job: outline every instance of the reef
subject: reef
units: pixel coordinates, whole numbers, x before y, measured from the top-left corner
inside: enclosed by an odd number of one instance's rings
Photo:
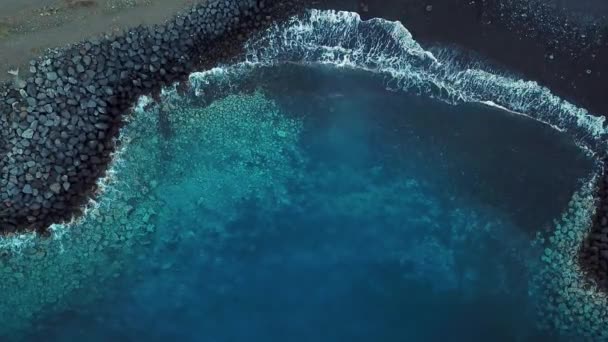
[[[162,87],[184,80],[194,70],[207,68],[236,55],[242,45],[250,36],[274,23],[295,13],[300,7],[299,1],[237,0],[222,0],[196,5],[162,25],[135,28],[116,36],[95,38],[61,49],[50,51],[45,55],[30,62],[29,69],[16,72],[14,81],[0,85],[0,189],[0,233],[31,231],[47,232],[50,225],[69,221],[80,214],[84,205],[97,191],[97,182],[105,173],[119,142],[116,138],[126,114],[141,95],[158,94]]]

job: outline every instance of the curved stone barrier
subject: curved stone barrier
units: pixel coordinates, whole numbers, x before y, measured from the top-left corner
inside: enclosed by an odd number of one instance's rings
[[[45,234],[50,224],[64,222],[79,214],[86,202],[95,194],[97,180],[104,175],[117,144],[116,138],[125,114],[141,95],[158,93],[162,87],[184,80],[189,73],[195,70],[210,67],[239,53],[242,44],[248,37],[275,22],[295,13],[302,8],[302,0],[214,0],[194,7],[162,25],[135,28],[119,36],[94,39],[53,51],[31,62],[28,70],[22,70],[12,82],[0,85],[0,234],[35,230]],[[597,189],[597,209],[593,219],[593,226],[579,252],[579,262],[588,276],[604,293],[608,293],[608,173],[606,167]]]
[[[599,180],[596,194],[597,200],[596,210],[592,222],[592,227],[579,251],[579,262],[589,278],[596,284],[601,291],[608,294],[608,168],[607,170],[608,162],[604,157],[603,165],[604,171]]]
[[[294,13],[299,7],[298,1],[260,0],[213,0],[194,7],[162,25],[135,28],[115,37],[94,39],[51,52],[30,63],[29,70],[22,70],[12,83],[0,85],[0,233],[6,233],[36,230],[43,233],[52,224],[70,220],[95,193],[97,180],[104,175],[117,144],[116,137],[125,115],[141,95],[158,93],[162,87],[184,79],[195,68],[207,67],[234,55],[247,37],[276,21]]]

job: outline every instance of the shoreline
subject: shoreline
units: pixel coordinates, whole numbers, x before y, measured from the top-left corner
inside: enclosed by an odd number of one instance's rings
[[[99,0],[95,1],[77,0],[58,0],[46,1],[41,5],[39,0],[5,0],[0,18],[0,81],[11,81],[11,76],[8,71],[18,69],[23,70],[27,68],[30,61],[45,53],[49,49],[60,48],[72,44],[77,44],[86,39],[110,35],[117,35],[129,28],[133,28],[139,25],[161,24],[165,21],[170,19],[180,11],[205,0]]]
[[[491,63],[495,63],[501,68],[547,87],[557,95],[588,110],[596,115],[608,115],[608,100],[603,89],[608,82],[608,9],[596,14],[592,22],[587,18],[570,14],[548,5],[537,8],[532,5],[534,1],[512,0],[508,2],[493,0],[480,1],[454,0],[435,1],[419,0],[402,1],[396,0],[367,0],[363,6],[359,1],[345,0],[325,0],[322,7],[359,12],[363,19],[378,17],[402,22],[418,42],[426,48],[434,46],[455,46],[467,53],[472,53]],[[564,24],[556,28],[551,26]]]
[[[608,99],[604,98],[603,86],[608,82],[608,3],[594,1],[576,2],[569,0],[547,0],[548,5],[539,9],[521,2],[532,4],[536,1],[511,0],[501,7],[498,0],[469,1],[463,0],[367,0],[362,2],[354,0],[319,0],[310,2],[312,7],[329,8],[359,12],[363,19],[375,17],[401,21],[419,43],[426,48],[434,46],[456,47],[483,59],[489,63],[495,63],[503,69],[520,75],[525,79],[539,82],[557,95],[598,115],[608,115]],[[73,0],[56,0],[47,2],[46,6],[39,5],[37,0],[9,0],[0,18],[0,81],[11,81],[10,70],[27,68],[27,63],[49,49],[78,43],[90,37],[118,34],[129,28],[141,25],[160,24],[169,19],[181,10],[204,0],[101,0],[95,1]],[[555,29],[544,22],[554,25],[565,23],[569,25]],[[599,7],[599,11],[590,12],[594,7]],[[514,12],[525,13],[515,17]],[[578,36],[573,36],[570,32],[578,32]],[[538,17],[544,19],[536,23]]]
[[[63,174],[61,179],[42,181],[51,174],[55,172],[47,170],[42,172],[33,170],[26,171],[27,180],[23,179],[24,169],[30,168],[39,169],[38,162],[28,156],[20,156],[20,149],[26,149],[29,145],[28,139],[32,139],[32,134],[36,131],[38,122],[33,118],[29,117],[33,115],[47,115],[54,122],[48,123],[46,118],[40,123],[52,128],[57,125],[61,119],[54,113],[59,113],[63,116],[62,126],[70,127],[76,124],[72,121],[71,125],[63,121],[70,120],[69,113],[64,112],[65,104],[57,102],[59,108],[54,108],[55,104],[51,101],[47,100],[47,96],[38,93],[37,87],[41,86],[43,90],[49,91],[57,78],[57,73],[53,72],[54,68],[63,63],[61,60],[62,55],[78,53],[81,55],[98,50],[103,51],[98,48],[100,38],[93,38],[93,49],[91,49],[91,44],[86,40],[79,40],[79,43],[69,44],[55,51],[51,50],[37,59],[30,62],[27,68],[36,78],[18,79],[26,72],[22,72],[19,76],[15,75],[15,81],[11,82],[6,82],[4,92],[8,100],[3,104],[8,115],[2,119],[8,123],[4,137],[5,141],[0,152],[7,155],[2,162],[4,166],[2,183],[0,185],[5,188],[4,194],[0,196],[4,204],[1,218],[8,227],[1,229],[10,232],[21,229],[19,227],[24,226],[26,230],[37,230],[42,232],[46,231],[47,223],[60,223],[62,218],[53,216],[49,222],[43,220],[41,225],[37,223],[37,218],[40,212],[47,212],[65,211],[63,203],[53,202],[48,203],[46,202],[58,196],[59,202],[63,202],[74,213],[79,212],[78,205],[83,199],[94,195],[96,190],[92,183],[93,175],[103,175],[104,168],[91,167],[85,174],[86,181],[83,185],[78,182],[74,183],[66,178],[77,178],[77,173],[73,170],[74,167],[66,164],[67,170],[71,170],[68,177],[62,167],[58,174]],[[349,10],[359,12],[364,20],[371,17],[381,17],[389,19],[402,21],[415,38],[422,46],[431,44],[435,44],[443,40],[464,49],[462,55],[465,60],[469,58],[469,53],[474,54],[473,60],[479,56],[483,58],[488,58],[490,62],[495,62],[506,67],[510,64],[502,63],[500,58],[494,59],[489,56],[492,53],[504,52],[512,46],[514,40],[518,40],[520,45],[526,48],[527,54],[524,59],[527,63],[519,65],[519,71],[516,67],[515,72],[521,72],[524,78],[528,75],[525,69],[535,70],[540,79],[554,71],[550,66],[546,68],[535,68],[536,65],[546,63],[547,58],[551,57],[550,60],[559,59],[559,52],[570,51],[575,47],[587,44],[590,42],[576,40],[563,42],[560,50],[547,56],[547,44],[557,37],[561,37],[564,33],[558,30],[547,33],[547,27],[542,25],[538,26],[536,31],[523,36],[518,34],[521,28],[510,27],[511,22],[507,20],[498,21],[494,23],[489,19],[486,23],[487,18],[498,17],[506,10],[503,8],[495,8],[493,4],[484,2],[482,6],[467,4],[463,4],[463,0],[444,1],[437,5],[424,5],[424,0],[412,0],[404,5],[411,10],[405,12],[398,10],[399,4],[393,2],[390,6],[386,6],[386,3],[380,5],[378,0],[371,0],[366,4],[354,2],[350,0],[327,0],[322,3],[320,7],[329,7],[333,9]],[[122,71],[119,78],[113,81],[101,77],[102,87],[107,92],[107,88],[116,82],[113,86],[118,86],[120,90],[123,94],[118,94],[118,98],[110,89],[108,94],[102,94],[93,90],[93,97],[87,100],[87,94],[82,101],[88,101],[83,110],[98,110],[88,104],[95,104],[101,106],[103,110],[99,113],[96,112],[93,116],[101,115],[101,122],[99,119],[91,118],[91,125],[100,130],[101,145],[97,145],[97,147],[106,146],[99,150],[99,157],[91,150],[91,146],[86,146],[82,148],[86,155],[94,160],[93,164],[105,164],[108,158],[108,154],[112,149],[111,144],[107,139],[116,135],[116,128],[120,126],[122,111],[134,104],[129,101],[135,94],[145,94],[148,88],[153,92],[160,85],[150,81],[146,81],[146,76],[140,80],[133,80],[138,84],[130,85],[123,89],[122,83],[124,80],[123,74],[127,71]],[[597,99],[597,92],[585,93],[583,97],[576,96],[577,92],[584,91],[587,87],[595,85],[593,78],[588,78],[586,82],[578,82],[566,76],[581,71],[576,68],[570,69],[563,69],[560,79],[565,81],[552,84],[548,82],[537,81],[542,85],[546,86],[552,91],[558,88],[557,94],[560,95],[559,90],[569,94],[577,99],[576,104],[585,103],[593,104],[592,108],[597,108],[603,111],[604,105],[608,113],[608,101],[600,100]],[[232,49],[222,42],[221,47],[222,51],[217,51],[217,47],[211,46],[210,54],[218,57],[212,60],[205,59],[201,49],[199,57],[193,55],[193,61],[189,61],[184,65],[177,68],[174,75],[167,68],[167,76],[163,75],[159,78],[161,85],[166,83],[169,79],[178,80],[183,78],[185,73],[193,70],[194,65],[205,68],[213,65],[224,57],[233,53],[227,51]],[[87,71],[86,75],[82,76],[80,80],[64,75],[64,71],[73,77],[84,72],[84,68],[75,74],[73,69],[68,68],[64,70],[58,69],[59,78],[58,83],[62,78],[64,82],[68,82],[74,85],[78,85],[79,80],[83,82],[83,88],[86,93],[85,87],[91,87],[90,82],[96,82],[92,77],[99,77],[93,72]],[[601,200],[598,206],[598,211],[594,219],[594,232],[601,231],[603,226],[602,222],[607,221],[608,215],[608,193],[601,187],[598,189]],[[113,48],[116,41],[122,40],[129,35],[128,32],[138,32],[145,35],[147,28],[140,26],[129,31],[124,31],[120,34],[115,34],[107,35],[100,40],[104,43],[114,41]],[[588,46],[591,50],[593,55],[601,59],[604,53],[608,54],[608,37],[602,37],[603,40],[595,42]],[[154,4],[159,5],[161,1],[146,0],[145,6],[143,2],[141,8],[137,5],[124,7],[128,10],[140,10],[144,7],[151,10],[155,8]],[[600,70],[598,76],[605,76],[608,85],[608,63],[601,63],[594,61]],[[96,11],[100,10],[100,5],[95,1],[90,1],[94,5],[80,7],[74,10],[85,11]],[[445,31],[447,35],[439,35],[441,29],[457,24],[460,29],[455,35],[451,32]],[[498,54],[505,60],[520,57],[520,51],[516,49],[515,53]],[[31,202],[32,196],[36,199],[37,204],[33,202],[34,208],[26,209],[29,205],[22,206],[21,199],[25,199],[27,203]],[[15,168],[13,164],[24,158],[29,167],[21,167]],[[580,29],[573,26],[574,31],[579,32],[587,32],[588,23],[583,23]],[[104,73],[102,66],[103,58],[99,65],[94,57],[93,61],[96,66],[97,73]],[[48,161],[49,152],[43,148],[42,160],[44,165]],[[491,34],[500,34],[504,39],[496,41],[499,43],[486,44],[488,40],[495,41],[497,38]],[[92,139],[93,135],[98,134],[91,129],[85,129],[85,135]],[[171,19],[161,26],[155,27],[173,27],[175,19]],[[596,254],[586,257],[595,260],[593,268],[599,267]],[[548,36],[548,40],[539,41],[533,39],[543,34]],[[67,199],[63,199],[64,190],[70,197],[79,198],[79,200]],[[23,121],[27,118],[29,122],[36,123],[35,127],[27,128],[28,124]],[[17,90],[22,92],[21,97],[29,95],[27,103],[17,94]],[[561,12],[554,10],[554,15],[558,18],[564,19]],[[70,20],[66,19],[67,24],[64,28],[77,21],[76,19],[72,18]],[[61,161],[68,160],[68,164],[72,162],[71,154],[68,154],[68,158],[62,157]],[[52,183],[52,192],[45,188],[45,183]],[[64,5],[63,10],[58,10],[58,14],[62,11],[66,11],[68,0],[62,2]],[[11,123],[16,117],[20,117],[22,121],[15,126],[15,122]],[[159,19],[165,15],[171,15],[171,11],[162,13],[161,17],[156,17],[153,21]],[[69,134],[61,132],[62,139],[67,141]],[[38,99],[40,104],[36,105],[36,94],[44,96]],[[607,155],[602,155],[600,151],[599,159],[605,161]],[[539,61],[538,57],[539,50],[543,50],[543,56]],[[57,145],[59,133],[52,137]],[[71,100],[73,105],[77,104],[80,99],[80,95],[78,95],[78,100]],[[68,62],[66,65],[73,65],[75,69],[78,61],[72,63]],[[83,159],[83,164],[89,164],[92,162],[87,159]],[[602,178],[608,180],[608,171],[605,172]],[[18,219],[12,217],[10,213],[18,213]],[[571,58],[577,59],[580,56],[570,54]],[[153,63],[150,67],[154,69],[158,70],[157,66]],[[313,1],[313,7],[318,7],[319,3]],[[600,73],[602,67],[607,69],[605,73]],[[52,62],[57,64],[51,67],[47,62]],[[433,25],[437,21],[442,22],[442,25]],[[607,267],[602,266],[608,273],[608,265],[602,263]],[[195,60],[200,57],[205,60],[197,62]],[[36,73],[37,68],[46,72]],[[104,100],[106,97],[111,100],[109,104]],[[257,27],[248,33],[259,31]],[[54,160],[54,156],[50,152],[50,160]],[[608,287],[608,279],[602,280]],[[12,158],[17,158],[16,161],[6,161]],[[168,66],[174,65],[175,61],[168,63]],[[34,135],[34,140],[39,139],[38,135]],[[89,58],[87,65],[91,64],[91,58]],[[76,144],[76,141],[72,142],[70,138],[70,144]],[[53,208],[55,204],[59,205],[59,208]],[[52,207],[40,207],[44,205],[49,205]],[[74,0],[69,0],[80,3],[82,1]],[[72,213],[63,219],[70,218]],[[86,36],[88,32],[80,32]],[[476,49],[469,50],[473,45]],[[73,95],[65,94],[66,98]],[[477,32],[478,36],[470,33]],[[549,34],[554,34],[553,39]],[[46,131],[41,135],[46,136]],[[512,0],[516,3],[520,0]],[[168,42],[165,36],[164,42]],[[60,83],[58,89],[63,86]],[[140,55],[143,50],[139,49]],[[121,31],[118,28],[114,31]],[[146,43],[141,42],[145,47]],[[233,47],[238,50],[240,47]],[[527,77],[534,80],[534,77]],[[524,17],[523,22],[527,22]],[[594,29],[596,33],[600,31]],[[130,26],[134,23],[129,22]],[[79,135],[83,136],[82,131]],[[456,12],[461,15],[455,15]],[[35,32],[44,32],[44,30]],[[47,79],[45,84],[45,75]],[[75,164],[76,168],[80,166]],[[306,0],[304,3],[309,4]],[[98,37],[99,33],[94,36]],[[143,61],[146,62],[145,56]],[[565,98],[570,99],[567,95]],[[47,140],[44,136],[42,139]],[[124,46],[120,49],[124,50]],[[44,71],[48,69],[52,71]],[[52,79],[48,78],[52,75]],[[97,88],[93,85],[93,89]],[[11,124],[12,128],[8,128]],[[19,140],[23,137],[23,141]],[[50,10],[45,7],[45,10]],[[69,40],[74,37],[69,37]],[[123,52],[120,52],[122,57]],[[6,140],[8,136],[10,139]],[[45,198],[40,197],[44,195]]]
[[[0,109],[0,233],[35,231],[47,236],[51,224],[67,222],[81,215],[85,203],[97,194],[97,179],[103,178],[111,161],[111,156],[119,144],[115,139],[131,107],[141,95],[156,96],[164,86],[185,80],[193,70],[208,68],[239,54],[247,38],[275,22],[282,20],[299,10],[301,4],[295,1],[270,3],[262,1],[244,3],[237,1],[215,1],[208,6],[199,4],[188,8],[162,25],[140,26],[115,36],[91,39],[49,52],[30,62],[27,70],[15,76],[14,81],[0,84],[0,93],[3,98]]]
[[[0,232],[36,230],[45,233],[49,222],[54,223],[78,214],[83,202],[94,196],[96,182],[106,171],[112,152],[116,150],[114,139],[127,111],[141,95],[157,93],[162,86],[183,80],[196,68],[207,68],[227,59],[239,52],[246,37],[258,31],[294,9],[283,7],[283,3],[252,8],[238,8],[243,3],[226,1],[233,6],[225,10],[223,1],[216,7],[196,7],[160,26],[134,28],[127,33],[81,42],[42,56],[22,72],[30,77],[0,85],[0,92],[6,95],[6,101],[0,102],[0,120],[4,120],[0,136],[0,190],[0,225]],[[608,45],[608,39],[587,46],[596,59],[580,61],[580,55],[572,55],[570,51],[581,46],[581,41],[565,42],[554,51],[536,38],[545,31],[540,30],[528,36],[519,35],[520,31],[483,21],[501,14],[488,7],[462,6],[460,1],[452,1],[454,7],[435,5],[430,11],[427,5],[407,14],[403,19],[404,24],[424,46],[445,42],[470,50],[510,70],[510,61],[522,62],[514,67],[514,71],[549,88],[552,92],[596,113],[608,113],[608,103],[596,86],[606,84],[608,74],[604,44]],[[599,181],[597,211],[593,218],[593,230],[578,255],[588,277],[604,287],[601,292],[608,292],[607,264],[605,255],[608,249],[608,197],[608,177],[605,155],[599,155],[605,170]],[[371,3],[362,10],[364,18],[372,16],[391,17],[390,8]],[[439,37],[435,22],[445,20],[444,27],[458,27],[462,30]],[[246,22],[245,26],[230,26],[234,17]],[[327,0],[338,6],[346,6],[347,1]],[[521,42],[518,49],[512,50],[515,41]],[[461,37],[450,41],[450,34]],[[573,67],[561,70],[564,63]],[[480,44],[481,51],[475,50],[475,44]],[[461,27],[458,20],[469,23]],[[478,19],[470,22],[472,13]],[[572,60],[562,58],[570,53]],[[558,62],[547,64],[547,58]]]

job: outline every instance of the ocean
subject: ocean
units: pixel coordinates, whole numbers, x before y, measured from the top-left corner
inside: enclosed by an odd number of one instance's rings
[[[41,242],[27,235],[4,240],[0,273],[9,285],[22,288],[16,295],[0,295],[5,323],[0,334],[10,340],[233,341],[549,341],[582,339],[578,318],[553,302],[563,279],[582,287],[578,270],[568,261],[589,222],[591,188],[599,169],[593,151],[602,146],[603,122],[534,83],[515,80],[479,65],[462,65],[446,50],[425,52],[399,24],[380,20],[364,23],[353,13],[312,12],[308,17],[275,28],[251,43],[241,62],[190,75],[191,89],[166,88],[159,103],[143,97],[121,133],[121,148],[107,177],[99,183],[103,190],[79,221],[53,228],[54,236]],[[579,307],[580,294],[560,294],[564,308]],[[556,226],[568,227],[567,239],[556,235]],[[588,312],[603,304],[597,300]]]

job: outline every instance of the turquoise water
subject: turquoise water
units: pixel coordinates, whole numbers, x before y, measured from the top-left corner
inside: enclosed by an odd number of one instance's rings
[[[554,340],[551,332],[539,330],[535,298],[528,293],[543,250],[530,244],[531,240],[565,210],[571,197],[594,167],[590,159],[565,135],[536,121],[483,105],[450,106],[427,98],[386,91],[381,80],[371,74],[330,68],[293,66],[259,69],[240,81],[257,86],[248,92],[211,99],[180,97],[140,111],[124,131],[128,142],[114,169],[115,180],[108,185],[91,217],[59,240],[65,250],[55,258],[73,263],[54,270],[61,278],[42,275],[50,291],[16,299],[24,301],[43,300],[55,289],[77,281],[80,285],[54,296],[52,309],[42,309],[27,328],[26,340],[86,340],[283,341],[389,341]],[[54,260],[50,250],[47,259]]]
[[[538,85],[486,71],[479,65],[460,65],[447,50],[424,51],[401,24],[378,20],[363,23],[355,14],[313,11],[248,43],[243,63],[191,75],[191,91],[166,89],[159,104],[143,98],[121,133],[121,146],[107,178],[99,182],[102,191],[79,221],[53,227],[52,238],[40,239],[30,235],[0,239],[0,336],[2,340],[101,341],[113,340],[256,341],[524,341],[568,341],[603,334],[607,299],[587,287],[575,258],[593,209],[592,192],[598,167],[591,154],[602,145],[603,121],[560,99]]]

